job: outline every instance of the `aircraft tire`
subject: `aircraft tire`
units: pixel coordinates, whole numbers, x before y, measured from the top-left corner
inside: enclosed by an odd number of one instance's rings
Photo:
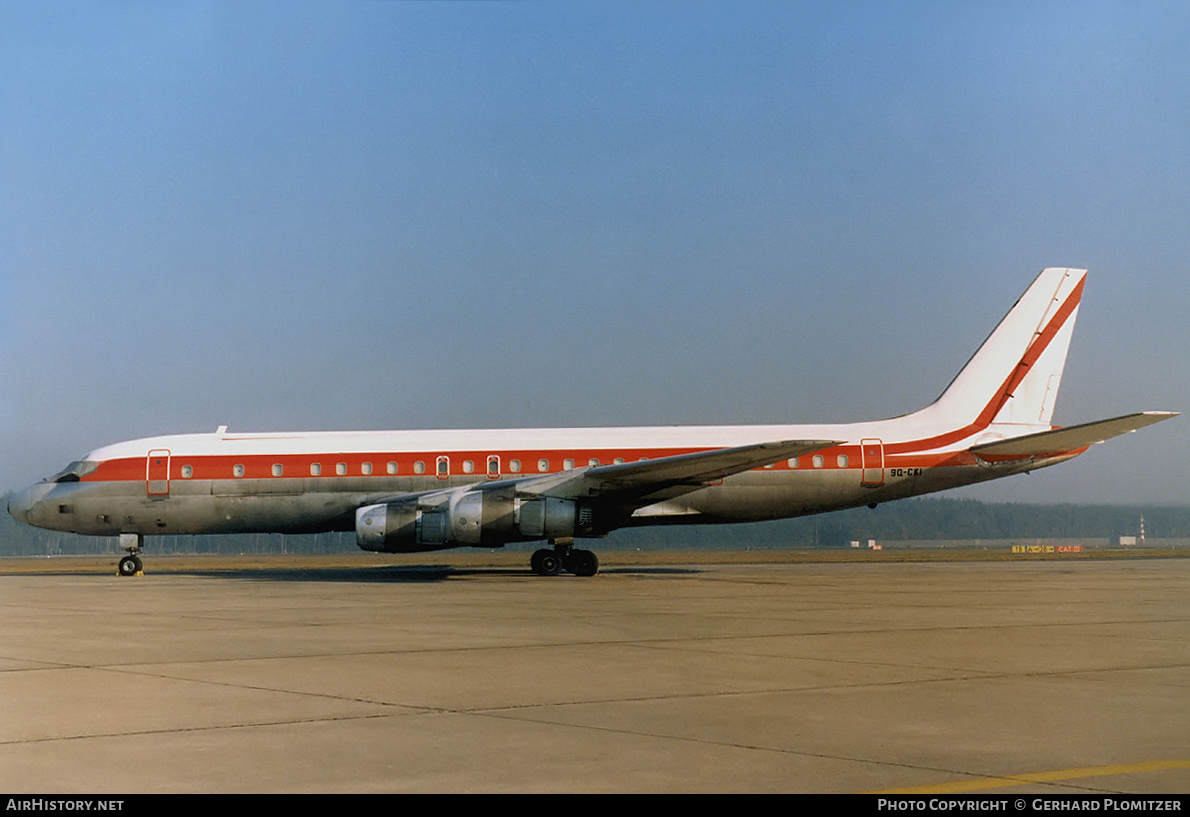
[[[133,576],[142,570],[143,565],[140,559],[132,555],[121,558],[118,564],[118,574],[121,576]]]
[[[535,551],[531,558],[531,570],[538,575],[547,576],[553,576],[558,574],[562,568],[562,561],[556,552],[552,550],[543,548]]]
[[[593,551],[582,549],[575,549],[571,553],[566,566],[568,570],[576,576],[587,577],[596,575],[599,565],[597,556]]]

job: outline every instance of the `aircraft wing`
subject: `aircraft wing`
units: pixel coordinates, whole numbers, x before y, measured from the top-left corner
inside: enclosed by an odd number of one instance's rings
[[[495,481],[373,499],[367,505],[377,507],[387,503],[416,501],[421,508],[450,505],[452,499],[474,492],[597,502],[608,511],[627,519],[636,509],[698,490],[725,477],[840,444],[841,440],[795,440],[768,442],[737,447],[716,449],[639,461],[578,468],[563,472]]]
[[[1007,457],[1047,456],[1073,452],[1176,416],[1177,412],[1149,411],[1043,432],[973,446],[969,450],[982,458]]]
[[[768,442],[744,446],[711,450],[632,462],[592,466],[559,473],[518,480],[515,488],[521,493],[545,495],[561,498],[579,498],[614,495],[650,496],[662,492],[677,495],[697,489],[722,478],[842,443],[836,440],[793,440]]]

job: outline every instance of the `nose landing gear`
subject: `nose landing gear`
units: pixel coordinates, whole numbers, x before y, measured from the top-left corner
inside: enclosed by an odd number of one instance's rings
[[[128,576],[143,575],[143,563],[139,555],[143,547],[143,536],[139,534],[129,534],[123,533],[119,535],[119,544],[128,554],[119,560],[117,571],[119,576]]]

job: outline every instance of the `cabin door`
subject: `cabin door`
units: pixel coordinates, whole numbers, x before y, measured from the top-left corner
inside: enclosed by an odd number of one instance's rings
[[[861,481],[864,486],[874,487],[884,484],[884,450],[882,440],[874,438],[866,438],[861,440],[861,462],[862,472]]]
[[[148,451],[146,467],[146,492],[149,497],[168,497],[170,492],[170,463],[171,451],[162,449]]]

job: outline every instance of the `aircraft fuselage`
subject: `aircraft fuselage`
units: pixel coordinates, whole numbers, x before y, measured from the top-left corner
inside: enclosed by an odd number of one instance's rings
[[[943,448],[923,448],[931,443],[905,438],[896,420],[847,426],[679,427],[610,429],[491,430],[431,432],[327,433],[268,435],[218,433],[150,438],[102,448],[84,457],[81,477],[39,484],[15,496],[9,508],[22,521],[41,527],[93,535],[353,531],[356,509],[390,497],[472,487],[483,488],[522,478],[624,462],[634,462],[775,439],[849,439],[844,443],[726,477],[697,490],[640,507],[611,526],[772,520],[882,502],[956,487],[1053,464],[1076,454],[990,463],[966,451],[966,436]]]

